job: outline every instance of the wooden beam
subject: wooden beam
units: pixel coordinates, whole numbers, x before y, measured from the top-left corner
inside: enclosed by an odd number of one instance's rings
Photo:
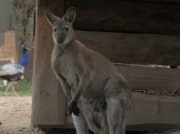
[[[174,69],[158,67],[144,66],[127,65],[123,65],[115,64],[115,66],[119,71],[127,80],[129,85],[133,92],[134,91],[138,90],[151,91],[158,91],[162,92],[166,91],[170,94],[171,94],[175,91],[180,94],[180,82],[179,84],[180,78],[180,69]]]
[[[121,1],[131,2],[142,3],[149,3],[162,4],[180,4],[180,0],[118,0]]]
[[[167,35],[145,34],[116,33],[104,32],[81,31],[80,31],[76,31],[75,34],[76,34],[76,38],[85,44],[89,48],[94,50],[100,53],[112,61],[112,62],[117,63],[140,64],[153,64],[166,65],[170,65],[179,66],[180,64],[180,36]]]
[[[133,125],[142,124],[140,125],[147,124],[156,124],[158,126],[157,124],[162,125],[162,124],[167,125],[180,125],[180,119],[178,115],[179,111],[180,113],[180,107],[179,109],[180,103],[180,97],[170,97],[164,96],[162,97],[158,96],[154,96],[137,93],[133,93],[132,102],[133,100],[133,108],[130,114],[128,125]],[[149,130],[151,130],[150,127]]]
[[[89,1],[79,0],[66,0],[66,9],[72,6],[76,8],[77,10],[77,16],[76,20],[74,24],[75,29],[80,30],[103,31],[133,33],[142,33],[165,34],[180,34],[180,4],[156,4],[140,2],[131,2],[119,0],[93,0]],[[147,0],[142,0],[145,1],[149,1]]]
[[[52,33],[50,25],[47,22],[45,16],[45,10],[48,10],[58,15],[58,16],[62,16],[63,15],[64,7],[64,1],[62,0],[38,0],[37,24],[36,31],[36,40],[35,53],[34,66],[33,73],[34,71],[33,80],[33,90],[32,111],[32,125],[34,126],[45,125],[63,125],[65,122],[65,97],[63,91],[59,82],[56,78],[51,68],[51,63],[50,61],[51,57],[51,53],[53,46],[52,36],[51,35]]]

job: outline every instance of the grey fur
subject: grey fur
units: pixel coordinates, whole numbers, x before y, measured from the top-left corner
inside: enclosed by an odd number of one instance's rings
[[[53,28],[53,38],[55,43],[54,48],[52,54],[52,67],[57,77],[61,83],[64,91],[68,99],[69,103],[69,111],[72,115],[76,130],[78,134],[89,134],[88,129],[91,129],[94,133],[99,134],[125,134],[125,128],[128,116],[129,111],[131,106],[130,97],[131,97],[130,90],[125,80],[109,60],[103,56],[96,52],[85,47],[85,45],[78,41],[74,37],[74,31],[72,26],[76,13],[75,8],[70,8],[66,13],[63,18],[59,18],[51,13],[46,11],[46,17],[48,21]]]

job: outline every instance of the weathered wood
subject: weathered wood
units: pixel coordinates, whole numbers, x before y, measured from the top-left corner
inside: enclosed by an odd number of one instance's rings
[[[127,125],[127,131],[164,131],[169,129],[173,129],[177,128],[180,124],[180,119],[179,115],[180,109],[180,97],[168,97],[166,96],[162,97],[147,95],[133,92],[132,95],[133,108],[132,109],[130,113],[129,119]],[[72,117],[68,116],[66,118],[66,124],[64,127],[70,126],[73,127],[73,123],[71,118]]]
[[[153,131],[157,130],[158,131],[176,128],[176,126],[180,125],[180,119],[179,115],[180,109],[180,97],[174,97],[172,92],[180,93],[180,83],[179,85],[180,77],[180,69],[173,69],[157,67],[137,66],[122,65],[118,65],[116,64],[115,66],[122,74],[127,80],[132,90],[132,91],[139,90],[149,91],[148,90],[164,91],[164,89],[170,94],[172,94],[173,95],[166,96],[151,95],[134,92],[132,92],[132,99],[133,107],[131,111],[128,123],[128,130],[135,131]],[[66,125],[64,126],[73,126],[72,124],[72,120],[70,116],[66,116]],[[68,112],[66,111],[66,115],[68,115]]]
[[[129,129],[137,131],[143,131],[162,130],[166,130],[175,128],[180,125],[180,119],[179,115],[180,109],[180,97],[171,97],[163,96],[163,97],[147,95],[138,93],[133,93],[132,102],[133,100],[133,108],[130,114],[128,123],[129,127]],[[134,127],[134,128],[132,127],[137,125],[139,125],[139,127]],[[145,126],[147,127],[142,127]]]
[[[141,3],[140,2],[146,3],[150,3],[163,4],[180,4],[180,0],[118,0],[120,1],[133,2]]]
[[[175,128],[176,128],[176,126],[180,125],[180,119],[179,114],[180,110],[179,105],[180,107],[180,97],[173,97],[174,93],[174,92],[179,93],[180,93],[180,69],[173,69],[157,67],[138,66],[120,65],[115,65],[117,68],[127,80],[132,90],[133,91],[137,90],[152,91],[168,92],[169,96],[164,95],[160,96],[156,95],[157,94],[151,95],[138,93],[134,92],[132,93],[132,97],[133,107],[131,112],[130,115],[128,123],[128,130],[137,131],[153,131],[157,130],[157,131],[170,129]]]
[[[64,6],[63,0],[38,0],[38,6],[36,40],[33,82],[32,124],[34,126],[67,127],[67,124],[72,125],[72,120],[70,121],[65,117],[67,105],[65,102],[65,97],[60,84],[55,77],[50,65],[51,51],[52,51],[53,43],[51,36],[51,29],[45,19],[44,14],[44,10],[50,10],[58,16],[62,16],[64,10]],[[180,41],[179,36],[174,36],[162,35],[164,36],[150,35],[131,34],[113,33],[89,32],[77,31],[76,34],[77,38],[89,47],[103,54],[113,62],[148,64],[154,64],[171,65],[173,66],[180,65],[180,49],[179,45]],[[180,111],[179,98],[171,97],[160,98],[161,104],[157,112],[155,108],[158,97],[149,96],[141,97],[137,96],[133,96],[133,101],[135,107],[130,116],[130,120],[129,124],[135,126],[143,123],[147,124],[152,123],[155,125],[160,123],[167,125],[180,125],[180,121],[177,115]],[[178,69],[141,68],[141,67],[118,66],[118,68],[128,81],[132,89],[139,89],[144,90],[148,88],[152,90],[159,90],[163,88],[170,92],[177,88],[177,92],[179,92],[179,80],[180,70]],[[100,1],[102,7],[105,6],[102,11],[99,9],[96,9],[97,6],[91,9],[90,12],[96,12],[97,14],[94,23],[93,27],[89,27],[92,31],[94,27],[102,28],[106,27],[109,28],[113,21],[116,23],[112,24],[120,31],[123,30],[114,24],[121,22],[111,19],[105,20],[99,21],[100,17],[97,16],[102,14],[102,12],[108,16],[107,3]],[[86,4],[82,3],[78,6],[86,12],[82,12],[87,18],[92,16],[88,16],[88,10],[92,7],[88,3],[97,3],[94,1],[86,1]],[[124,20],[122,27],[125,23],[127,28],[131,21],[134,27],[141,30],[149,31],[149,25],[142,25],[142,29],[139,27],[141,25],[135,26],[140,23],[134,23],[133,21],[129,20],[127,24]],[[135,9],[133,4],[129,6],[134,10],[127,11],[129,15],[125,14],[126,10],[124,9],[124,15],[133,19],[139,17],[135,15],[134,18],[131,14],[133,11],[137,13],[138,5]],[[142,13],[146,12],[145,8],[153,10],[158,8],[151,5],[145,5],[144,9],[141,9]],[[110,7],[116,11],[121,8],[120,3],[116,6],[110,2]],[[162,19],[158,19],[158,15],[155,14],[155,20],[159,23]],[[152,31],[156,31],[157,25],[152,25]],[[157,26],[163,29],[160,33],[166,32],[161,26]],[[174,11],[175,16],[178,18],[178,13]],[[171,10],[179,11],[176,7]],[[177,29],[174,30],[173,34],[177,33]],[[172,25],[176,26],[174,22],[174,16]],[[172,115],[170,120],[168,115]],[[122,8],[126,8],[123,4]],[[172,26],[168,32],[172,30]],[[155,118],[155,122],[151,117]],[[86,26],[87,21],[84,21]],[[166,21],[166,14],[164,18]],[[168,16],[167,20],[169,20]]]
[[[33,126],[42,125],[63,125],[65,122],[65,97],[61,88],[60,84],[57,80],[51,68],[50,60],[51,58],[51,52],[53,47],[53,43],[52,39],[51,34],[52,33],[51,28],[47,22],[45,16],[45,10],[49,10],[61,16],[63,13],[63,0],[38,0],[37,26],[36,31],[36,40],[35,53],[34,68],[33,73],[34,71],[33,80],[33,92],[32,113],[32,124]]]
[[[130,2],[118,0],[93,0],[89,1],[81,0],[66,0],[66,9],[72,6],[76,7],[77,11],[77,17],[75,23],[74,22],[75,29],[82,30],[108,31],[128,32],[129,33],[135,32],[136,33],[147,33],[170,34],[180,34],[180,4],[155,4],[139,2]]]
[[[100,53],[112,61],[112,62],[117,63],[140,64],[152,64],[167,65],[171,65],[176,66],[180,65],[180,36],[168,35],[145,34],[130,34],[120,33],[100,32],[76,31],[76,35],[77,39],[84,43],[87,47],[99,52]]]
[[[180,69],[173,69],[158,67],[137,66],[121,65],[115,65],[117,68],[127,80],[132,90],[151,90],[162,91],[166,90],[167,91],[171,94],[175,89],[177,93],[180,93]]]

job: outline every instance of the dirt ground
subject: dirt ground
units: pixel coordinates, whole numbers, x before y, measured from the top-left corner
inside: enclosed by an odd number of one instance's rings
[[[75,130],[67,130],[69,131],[62,129],[45,129],[42,131],[38,128],[32,128],[31,125],[31,111],[32,97],[11,97],[7,96],[9,97],[0,97],[0,134],[62,134],[66,133],[67,134],[74,134],[75,132]]]
[[[31,109],[32,97],[0,97],[0,134],[32,134],[37,133],[36,130],[31,128]]]

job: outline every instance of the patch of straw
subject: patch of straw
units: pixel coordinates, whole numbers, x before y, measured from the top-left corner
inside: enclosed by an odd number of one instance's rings
[[[178,89],[180,89],[180,86],[178,87],[171,92],[171,93],[164,88],[163,88],[160,90],[153,90],[148,88],[147,90],[135,90],[132,92],[138,92],[144,94],[158,96],[171,96],[175,97],[180,96],[180,93],[177,92]]]

